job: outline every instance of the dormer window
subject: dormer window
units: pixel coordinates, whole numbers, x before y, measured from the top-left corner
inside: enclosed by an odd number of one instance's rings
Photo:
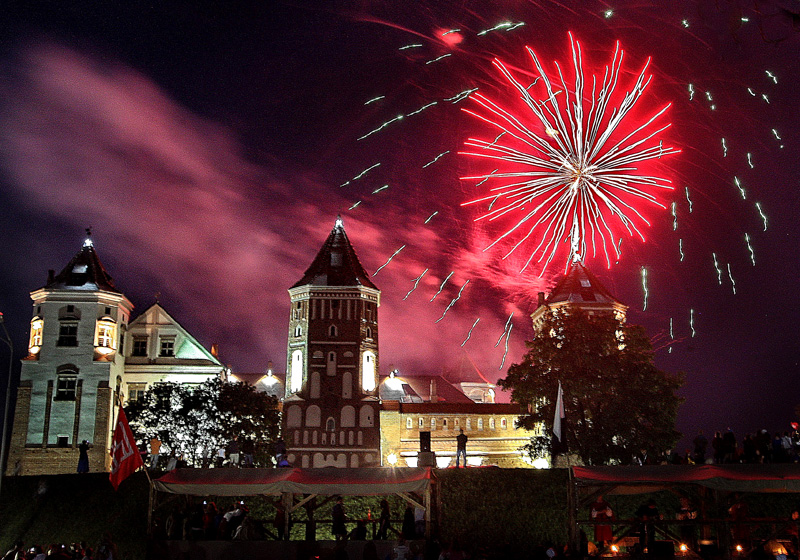
[[[143,357],[147,356],[148,337],[144,336],[134,336],[132,349],[131,356],[138,357]]]
[[[175,343],[175,337],[162,337],[160,341],[160,350],[159,357],[174,357]]]
[[[31,325],[29,343],[29,355],[37,355],[40,351],[42,343],[43,321],[42,317],[36,316],[31,321]]]

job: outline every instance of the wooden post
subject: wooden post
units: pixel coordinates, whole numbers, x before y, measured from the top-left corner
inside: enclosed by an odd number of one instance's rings
[[[281,498],[282,503],[284,510],[284,540],[291,540],[290,531],[290,520],[292,512],[291,508],[293,499],[293,495],[289,493],[282,493]]]

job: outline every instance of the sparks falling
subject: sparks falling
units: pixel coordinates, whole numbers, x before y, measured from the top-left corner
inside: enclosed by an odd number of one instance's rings
[[[423,277],[429,270],[428,268],[425,268],[421,274],[416,278],[413,280],[413,284],[412,288],[411,288],[403,299],[404,302],[411,294],[413,292],[417,289],[419,283]]]
[[[360,179],[366,175],[370,171],[380,166],[382,164],[379,162],[367,168],[355,176],[351,179],[340,185],[341,188],[348,185],[352,182]]]
[[[378,272],[390,263],[394,257],[400,253],[406,246],[407,245],[402,245],[399,249],[394,252],[384,264],[379,267],[378,268],[372,275],[373,277],[378,274]]]
[[[671,212],[673,219],[673,231],[676,231],[678,226],[677,211],[677,203],[673,201],[671,205]]]
[[[734,181],[735,185],[739,191],[742,198],[744,201],[746,198],[746,192],[744,188],[742,186],[740,181],[738,177],[734,177]]]
[[[690,315],[689,324],[691,331],[691,336],[694,337],[696,336],[696,331],[694,325],[694,309],[690,309]]]
[[[434,323],[438,323],[444,319],[446,314],[455,304],[461,297],[463,291],[468,284],[469,284],[470,280],[466,280],[466,281],[461,287],[458,292],[457,296],[451,300],[451,301],[448,305],[443,312],[441,317]]]
[[[732,275],[730,262],[727,265],[727,269],[729,280],[731,281],[733,294],[735,295],[736,293],[736,285]]]
[[[722,272],[720,268],[719,263],[717,259],[716,253],[712,253],[714,267],[717,273],[719,286],[720,285],[722,285]]]
[[[756,264],[754,252],[754,250],[751,244],[751,240],[749,235],[750,234],[746,233],[744,235],[747,247],[749,251],[751,261],[753,266],[757,265]]]
[[[689,208],[689,213],[692,213],[693,209],[693,205],[692,201],[690,197],[689,190],[688,186],[686,187],[685,188],[685,193]]]
[[[472,332],[477,324],[480,320],[480,318],[476,318],[475,322],[473,324],[469,330],[466,337],[460,346],[462,347],[468,342],[471,337]]]
[[[683,249],[683,246],[682,239],[679,238],[679,246],[680,262],[683,262],[685,257]]]
[[[641,269],[641,278],[642,286],[644,294],[643,311],[646,311],[648,302],[649,292],[647,282],[647,270],[644,266]]]
[[[756,202],[755,205],[763,221],[764,231],[768,230],[767,229],[767,218],[763,211],[761,204],[758,202]]]
[[[492,189],[492,194],[463,204],[468,205],[500,198],[502,203],[478,219],[494,220],[521,210],[517,223],[488,246],[487,250],[526,224],[528,230],[506,254],[506,258],[536,233],[539,240],[522,268],[527,268],[533,260],[542,264],[542,273],[564,243],[568,243],[569,251],[566,261],[583,259],[590,246],[594,256],[601,249],[608,266],[620,256],[614,242],[618,226],[644,240],[640,225],[651,225],[636,206],[640,201],[666,209],[654,193],[660,189],[671,190],[670,181],[665,178],[637,173],[634,164],[681,152],[665,145],[656,137],[671,125],[650,126],[671,106],[667,104],[647,119],[629,124],[626,118],[653,78],[647,74],[649,61],[644,65],[631,89],[615,107],[611,107],[613,93],[618,84],[624,54],[618,43],[600,84],[594,75],[590,92],[586,91],[580,43],[570,36],[575,81],[571,91],[558,63],[556,67],[558,78],[551,80],[533,49],[527,49],[541,81],[540,96],[534,97],[501,61],[495,60],[494,65],[521,97],[531,114],[514,114],[479,93],[470,97],[481,107],[480,112],[465,111],[504,133],[502,140],[493,142],[471,138],[464,144],[477,150],[465,154],[496,161],[511,169],[462,179],[501,179],[503,184]]]
[[[434,295],[429,302],[433,302],[437,296],[441,293],[444,287],[448,281],[453,275],[455,271],[451,271],[448,275],[442,282],[438,291]]]

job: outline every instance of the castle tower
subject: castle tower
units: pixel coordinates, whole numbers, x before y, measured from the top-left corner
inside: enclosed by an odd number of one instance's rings
[[[544,315],[549,311],[564,308],[578,308],[591,315],[609,313],[624,321],[628,307],[619,301],[604,287],[593,273],[579,261],[574,261],[567,273],[556,285],[547,297],[542,291],[538,295],[538,306],[531,316],[534,330],[538,329]]]
[[[283,412],[283,431],[290,463],[300,467],[360,467],[380,465],[380,438],[378,384],[378,311],[380,291],[370,280],[347,237],[341,217],[337,217],[332,231],[303,277],[289,289],[291,304],[287,353],[287,376]]]
[[[85,439],[92,445],[89,454],[91,471],[108,470],[111,433],[124,371],[121,341],[132,311],[132,304],[115,286],[111,277],[103,266],[89,236],[81,249],[57,276],[51,269],[45,286],[31,292],[33,311],[27,356],[23,359],[7,471],[25,475],[75,473],[79,456],[78,445]]]

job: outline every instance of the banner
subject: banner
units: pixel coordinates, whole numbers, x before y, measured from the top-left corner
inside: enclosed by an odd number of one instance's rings
[[[136,446],[134,438],[125,414],[123,408],[120,406],[117,421],[112,440],[111,452],[112,462],[111,471],[108,478],[116,491],[119,485],[129,476],[139,468],[143,466],[142,458]]]
[[[559,443],[563,443],[562,430],[562,421],[565,417],[565,412],[563,400],[563,389],[559,380],[557,399],[553,424],[553,434],[559,441]]]

